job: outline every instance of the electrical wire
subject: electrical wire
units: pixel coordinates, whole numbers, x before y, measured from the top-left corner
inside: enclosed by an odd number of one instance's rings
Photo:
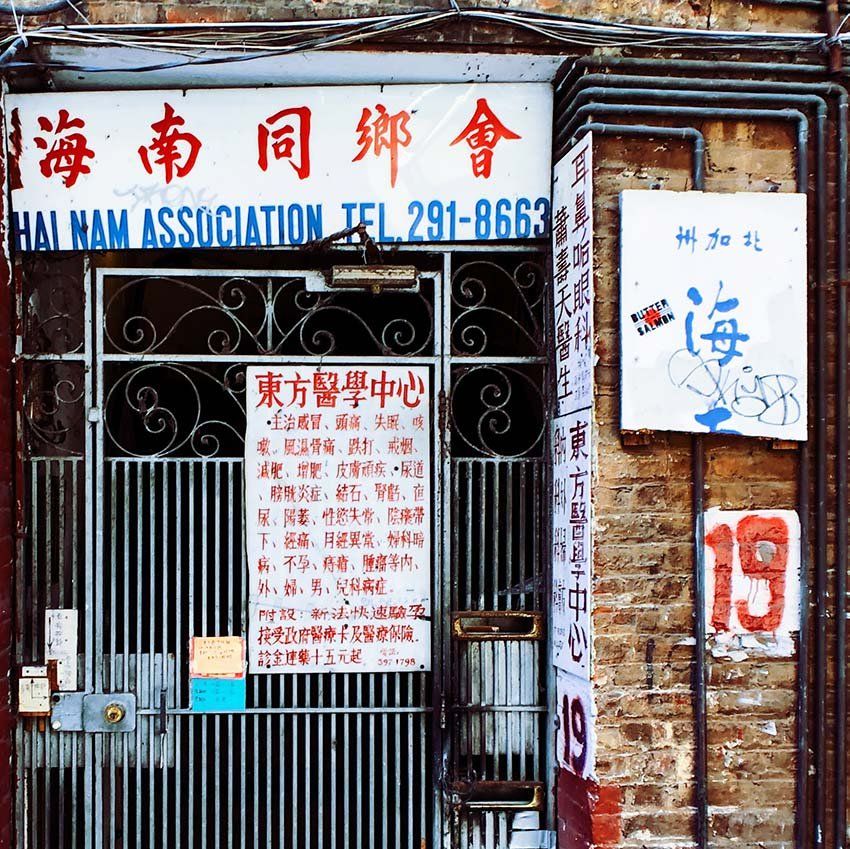
[[[9,2],[0,2],[0,14],[4,14],[14,16],[37,16],[49,14],[59,11],[72,5],[68,0],[50,0],[50,2],[43,2],[32,5],[26,5],[19,6],[12,0]]]
[[[21,69],[34,67],[94,74],[108,72],[139,73],[238,63],[308,51],[322,50],[420,32],[464,20],[520,30],[560,45],[594,48],[648,47],[699,50],[738,49],[820,53],[827,44],[850,38],[839,26],[837,33],[765,33],[705,30],[609,22],[518,10],[465,8],[450,0],[450,9],[358,18],[305,20],[270,24],[95,25],[45,26],[28,30],[25,37],[35,44],[75,47],[118,47],[159,52],[169,59],[126,67],[82,64],[50,57],[37,63],[23,59],[4,62],[7,68]],[[10,50],[22,35],[9,33],[0,43],[10,61],[19,50]]]

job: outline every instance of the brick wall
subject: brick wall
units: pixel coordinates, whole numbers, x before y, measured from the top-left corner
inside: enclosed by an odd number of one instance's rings
[[[596,696],[598,709],[598,786],[583,783],[562,772],[558,779],[561,848],[570,849],[591,845],[675,849],[694,845],[692,674],[693,650],[692,543],[690,438],[677,435],[657,435],[647,447],[623,447],[618,426],[618,193],[625,189],[690,189],[690,148],[672,142],[597,139],[595,152],[596,288],[599,485],[596,495],[598,528],[595,567]],[[796,660],[753,657],[738,661],[709,658],[709,793],[711,846],[786,847],[793,845]],[[582,0],[569,4],[552,0],[487,4],[611,20],[718,29],[820,30],[820,16],[810,10],[733,2],[641,0]],[[324,0],[252,2],[185,0],[92,2],[80,5],[92,23],[158,23],[258,21],[384,13],[447,6],[439,0],[371,4]],[[706,440],[706,505],[731,509],[796,507],[796,450],[778,450],[767,442],[716,437]],[[794,139],[786,126],[701,122],[708,146],[706,190],[794,191]],[[417,36],[411,46],[443,44],[447,48],[554,52],[552,47],[518,35],[461,25],[435,36]],[[77,18],[69,13],[56,17],[70,23]]]
[[[595,567],[596,692],[598,711],[598,777],[602,788],[617,788],[622,799],[622,847],[693,846],[693,716],[691,682],[693,615],[690,438],[680,435],[655,435],[647,447],[623,448],[619,434],[618,273],[618,193],[625,189],[690,189],[690,147],[674,143],[604,138],[595,142],[596,290],[599,483],[596,496],[598,530]],[[796,688],[794,659],[752,658],[739,661],[709,659],[709,796],[712,845],[784,847],[792,845],[794,817],[794,717]],[[766,441],[706,438],[706,508],[796,508],[796,451],[779,451]],[[705,121],[696,126],[706,134],[707,149],[706,191],[765,190],[770,183],[794,191],[793,142],[786,127],[766,125],[754,136],[750,128]]]

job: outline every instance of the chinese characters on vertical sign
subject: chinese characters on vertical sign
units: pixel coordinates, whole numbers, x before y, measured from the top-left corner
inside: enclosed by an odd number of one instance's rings
[[[316,366],[290,365],[247,368],[246,491],[246,536],[249,582],[249,671],[255,673],[350,671],[417,671],[431,669],[431,546],[430,381],[428,368],[412,366]]]
[[[621,423],[624,430],[646,429],[728,433],[793,440],[806,440],[806,195],[773,193],[709,194],[698,192],[626,191],[621,194]]]
[[[304,243],[363,222],[377,242],[451,241],[543,238],[549,233],[549,161],[552,87],[537,84],[447,85],[197,90],[179,94],[167,91],[45,93],[10,97],[7,129],[12,161],[12,214],[17,247],[20,251],[271,246]]]
[[[593,299],[592,138],[588,133],[554,168],[552,233],[554,274],[553,297],[553,318],[556,412],[552,425],[553,536],[552,541],[553,593],[552,603],[554,656],[557,674],[559,726],[558,755],[561,766],[583,777],[594,774],[594,713],[591,678],[592,667],[591,596],[593,542],[592,521],[592,485],[594,446],[593,415]]]

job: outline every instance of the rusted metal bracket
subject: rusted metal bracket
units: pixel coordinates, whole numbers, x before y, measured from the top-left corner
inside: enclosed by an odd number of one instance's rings
[[[539,782],[507,781],[459,781],[452,781],[449,787],[453,805],[471,810],[509,810],[513,811],[532,810],[541,810],[543,803],[543,784]]]
[[[469,641],[510,640],[540,640],[543,636],[543,617],[540,612],[530,611],[460,611],[452,613],[452,634],[455,639]]]

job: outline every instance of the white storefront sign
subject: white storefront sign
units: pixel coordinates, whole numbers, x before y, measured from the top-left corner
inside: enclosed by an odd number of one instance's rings
[[[247,368],[245,466],[249,609],[248,649],[250,673],[421,671],[431,667],[431,403],[429,370],[420,366],[352,365],[348,366],[266,365]]]
[[[156,248],[251,247],[302,244],[364,222],[376,242],[426,242],[538,238],[548,235],[552,96],[550,85],[526,84],[454,84],[162,91],[73,92],[13,95],[6,98],[12,216],[17,248],[22,251]]]
[[[621,194],[621,423],[624,430],[640,429],[732,433],[792,440],[806,440],[807,357],[806,312],[807,263],[806,198],[804,194],[626,191]]]
[[[594,444],[593,421],[593,283],[592,140],[589,133],[554,167],[553,222],[552,230],[554,271],[553,304],[554,312],[555,378],[557,389],[557,414],[552,424],[553,496],[553,533],[552,540],[554,665],[582,679],[590,680],[592,655],[591,613],[592,535],[592,483]]]

